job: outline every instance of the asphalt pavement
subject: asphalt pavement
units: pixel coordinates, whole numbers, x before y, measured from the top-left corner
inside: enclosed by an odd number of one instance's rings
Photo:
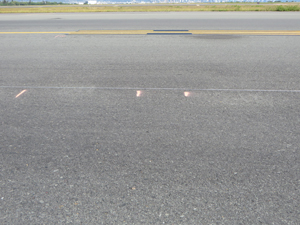
[[[201,13],[128,13],[54,14],[0,14],[0,118],[0,224],[300,224],[300,166],[299,162],[300,128],[300,36],[236,35],[219,34],[199,35],[119,35],[67,34],[80,30],[124,29],[250,30],[300,30],[300,13],[235,12],[231,13],[205,12]],[[37,33],[1,33],[1,32],[23,32]]]

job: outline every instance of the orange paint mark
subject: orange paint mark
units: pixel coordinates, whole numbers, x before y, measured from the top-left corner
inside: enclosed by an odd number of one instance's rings
[[[138,90],[136,93],[136,97],[140,97],[142,95],[142,91]]]
[[[25,92],[27,91],[25,90],[21,91],[18,95],[17,94],[15,98],[17,98]]]
[[[184,96],[187,97],[189,97],[191,93],[189,92],[184,92]]]

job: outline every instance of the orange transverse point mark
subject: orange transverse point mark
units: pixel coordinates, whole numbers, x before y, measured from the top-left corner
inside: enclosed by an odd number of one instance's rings
[[[185,97],[189,97],[190,96],[190,92],[184,92],[184,95]]]
[[[25,92],[27,91],[25,90],[21,91],[18,95],[17,94],[15,98],[17,98]]]
[[[136,97],[140,97],[142,95],[142,91],[139,91],[139,89],[136,93]]]

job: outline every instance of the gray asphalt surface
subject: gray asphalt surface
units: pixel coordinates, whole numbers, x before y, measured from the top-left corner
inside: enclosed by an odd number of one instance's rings
[[[249,36],[215,35],[169,36],[122,35],[4,34],[0,34],[1,41],[0,50],[0,137],[0,224],[7,224],[300,224],[299,194],[300,94],[300,36]],[[215,29],[253,29],[249,19],[255,15],[258,29],[282,29],[283,23],[290,22],[290,29],[299,29],[300,13],[162,13],[130,14],[107,13],[103,14],[56,14],[0,15],[0,31],[40,31],[98,29],[155,29],[159,28],[202,29],[203,19]]]
[[[294,12],[210,12],[177,12],[149,13],[146,12],[142,13],[58,13],[36,14],[0,14],[1,27],[1,31],[74,31],[84,29],[88,30],[107,29],[196,29],[211,29],[264,30],[299,30],[300,24],[300,12]]]

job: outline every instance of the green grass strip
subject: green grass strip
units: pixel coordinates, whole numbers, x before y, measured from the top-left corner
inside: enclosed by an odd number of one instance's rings
[[[0,13],[64,13],[71,12],[69,13],[84,12],[165,12],[206,11],[300,11],[300,3],[257,4],[203,4],[183,5],[179,4],[159,5],[130,5],[132,6],[124,5],[110,5],[106,6],[100,5],[78,5],[44,6],[16,6],[12,7],[8,6],[4,6],[0,7]]]

